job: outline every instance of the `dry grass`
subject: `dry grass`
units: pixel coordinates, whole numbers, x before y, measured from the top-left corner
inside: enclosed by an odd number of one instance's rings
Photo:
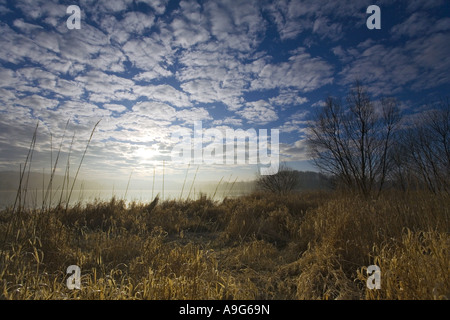
[[[450,295],[449,264],[449,219],[450,201],[448,196],[417,193],[389,193],[375,200],[359,199],[351,195],[320,193],[296,194],[281,196],[259,193],[222,201],[213,201],[205,195],[196,200],[156,201],[150,204],[134,203],[127,206],[125,202],[114,198],[107,202],[98,201],[92,204],[30,210],[5,210],[0,213],[0,295],[1,299],[448,299]],[[366,289],[366,266],[376,263],[381,269],[381,290]],[[82,273],[80,290],[70,290],[66,287],[67,267],[73,264],[80,266]]]

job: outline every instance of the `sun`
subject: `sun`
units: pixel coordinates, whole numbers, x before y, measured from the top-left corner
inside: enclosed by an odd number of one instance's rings
[[[138,163],[147,163],[155,160],[157,155],[159,154],[157,147],[151,146],[139,146],[133,153],[134,157],[140,162]]]

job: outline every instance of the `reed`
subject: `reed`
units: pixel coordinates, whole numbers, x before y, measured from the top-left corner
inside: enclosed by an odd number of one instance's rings
[[[52,197],[53,181],[55,174],[61,151],[66,132],[70,119],[66,122],[65,128],[61,139],[61,140],[57,155],[54,164],[53,163],[52,139],[52,135],[50,135],[51,143],[51,150],[50,154],[51,158],[51,168],[53,167],[52,171],[51,172],[49,184],[48,184],[44,199],[43,200],[42,208],[44,211],[45,205],[46,207],[47,200],[50,196],[50,200],[48,204],[48,210],[49,210],[52,204]]]
[[[223,179],[223,176],[218,183],[216,187],[213,195],[212,198],[213,199],[215,198],[217,191]]]
[[[133,169],[132,172],[131,172],[127,183],[126,190],[124,195],[124,199],[126,202],[127,198],[127,195],[129,187],[129,186],[131,179],[133,171],[134,171]]]
[[[82,164],[87,151],[93,136],[94,132],[101,120],[99,120],[94,126],[94,127],[92,130],[86,146],[82,156],[76,172],[75,175],[74,180],[72,184],[68,198],[66,205],[66,212],[68,209],[71,197],[77,178]]]
[[[195,182],[197,174],[199,167],[198,165],[197,168],[198,169],[196,169],[194,177],[191,185],[187,199],[190,199],[191,192]]]
[[[185,185],[187,178],[188,172],[190,167],[190,163],[189,163],[187,168],[183,184],[182,189],[181,191],[179,200],[181,201],[185,186]]]

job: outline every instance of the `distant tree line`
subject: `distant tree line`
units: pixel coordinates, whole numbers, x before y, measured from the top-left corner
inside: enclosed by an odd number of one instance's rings
[[[296,191],[319,190],[329,190],[332,186],[332,182],[329,176],[322,173],[309,171],[300,171],[294,170],[283,163],[276,174],[270,175],[262,175],[257,178],[255,184],[257,190],[280,194],[287,194]]]

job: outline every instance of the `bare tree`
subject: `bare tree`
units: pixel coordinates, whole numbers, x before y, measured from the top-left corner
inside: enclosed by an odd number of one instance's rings
[[[347,97],[345,106],[337,99],[328,96],[324,107],[320,110],[315,119],[308,128],[307,138],[309,149],[317,167],[324,172],[335,176],[340,183],[347,188],[358,191],[366,197],[375,191],[379,193],[392,166],[391,155],[395,133],[400,119],[400,114],[398,110],[398,105],[395,99],[383,99],[379,107],[377,109],[360,83],[356,82],[355,86],[350,92]]]
[[[403,159],[403,166],[408,167],[410,174],[417,180],[419,184],[426,186],[429,190],[436,193],[441,192],[450,193],[450,103],[448,99],[439,104],[435,109],[429,110],[418,115],[414,125],[405,132],[403,141],[403,149],[408,151]]]
[[[285,164],[281,164],[279,169],[277,173],[272,175],[259,175],[256,181],[256,185],[259,190],[266,191],[273,193],[280,194],[287,194],[295,190],[299,183],[298,176],[297,172],[290,168]]]

